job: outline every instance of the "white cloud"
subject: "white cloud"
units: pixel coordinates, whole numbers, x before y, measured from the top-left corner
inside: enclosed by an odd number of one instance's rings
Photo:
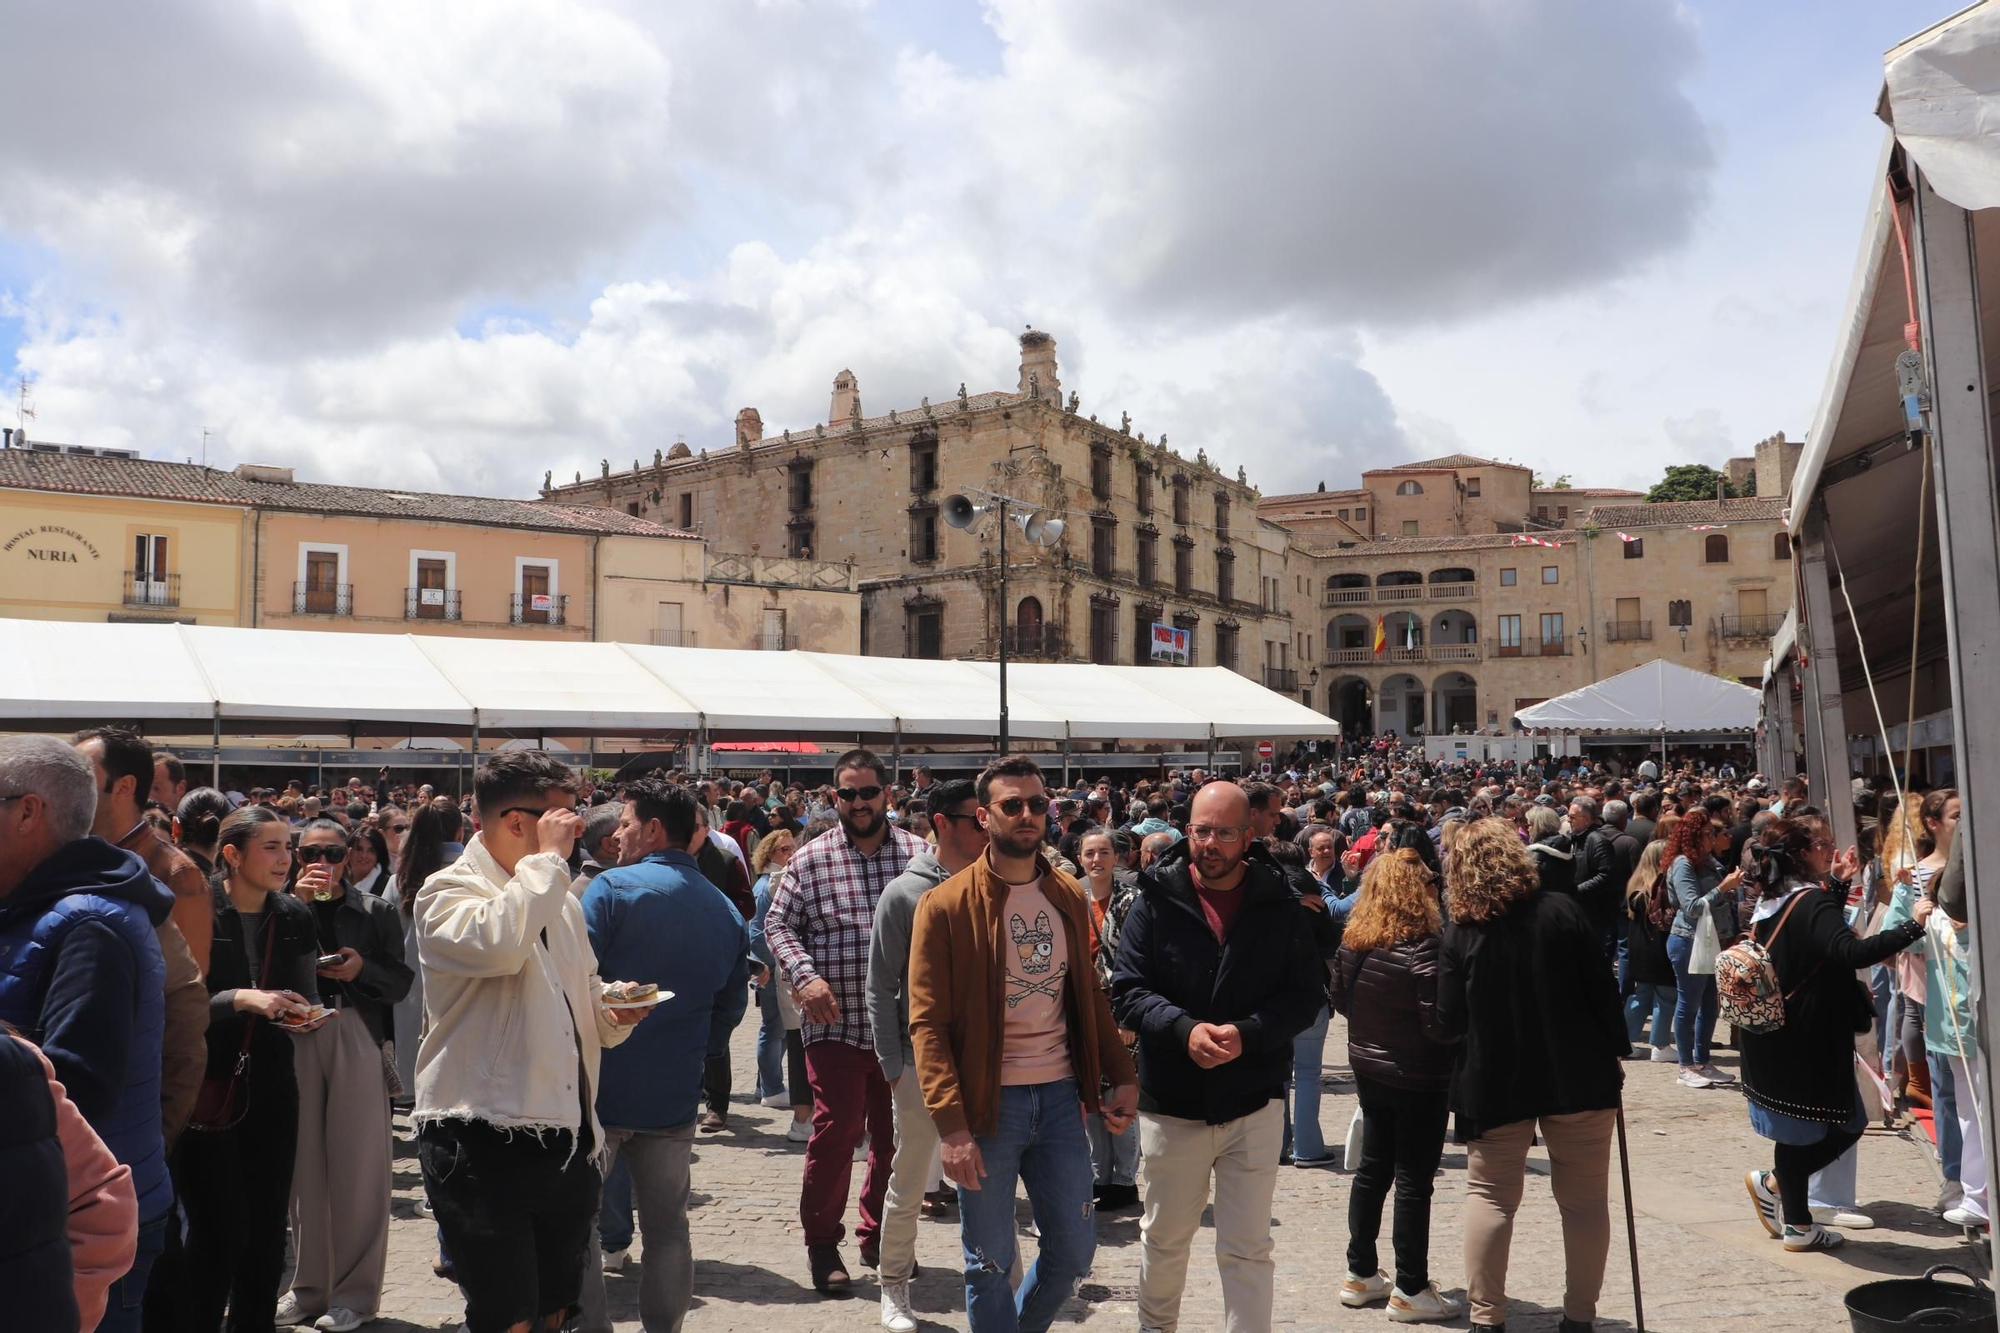
[[[1059,337],[1064,379],[1093,411],[1248,471],[1268,492],[1336,484],[1381,458],[1486,446],[1450,393],[1384,392],[1365,328],[1420,329],[1590,285],[1680,243],[1705,196],[1709,143],[1680,87],[1695,59],[1691,27],[1669,0],[1610,6],[1555,0],[1399,7],[991,0],[985,13],[1002,50],[996,72],[972,72],[876,30],[852,2],[654,7],[511,0],[478,6],[357,0],[238,7],[211,0],[104,29],[75,7],[39,7],[9,30],[17,74],[0,83],[0,117],[49,127],[0,144],[0,232],[56,254],[58,269],[17,292],[46,433],[185,457],[212,426],[215,457],[290,462],[324,478],[505,492],[671,444],[725,445],[736,408],[754,403],[773,429],[820,419],[833,372],[852,367],[871,411],[1014,383],[1015,336],[1030,321]]]

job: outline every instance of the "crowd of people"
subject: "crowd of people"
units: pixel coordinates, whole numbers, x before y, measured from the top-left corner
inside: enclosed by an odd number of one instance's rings
[[[1210,1206],[1226,1329],[1271,1327],[1275,1264],[1271,1211],[1279,1170],[1343,1166],[1352,1174],[1340,1303],[1400,1321],[1506,1326],[1510,1243],[1532,1143],[1546,1145],[1564,1245],[1563,1331],[1591,1328],[1611,1246],[1608,1172],[1627,1059],[1672,1063],[1689,1093],[1739,1084],[1714,1062],[1719,1015],[1727,1010],[1750,1121],[1773,1155],[1744,1178],[1755,1221],[1792,1252],[1830,1249],[1857,1226],[1856,1143],[1870,1121],[1934,1116],[1949,1221],[1984,1228],[1987,1203],[1955,792],[1853,788],[1861,839],[1843,850],[1799,777],[1771,785],[1730,765],[1436,762],[1386,737],[1297,755],[1286,772],[1234,780],[1200,771],[1068,786],[1025,755],[1005,755],[968,781],[917,768],[909,787],[865,748],[839,756],[827,785],[656,773],[605,787],[536,750],[493,757],[462,800],[412,785],[190,790],[181,762],[127,730],[0,738],[0,1170],[15,1192],[0,1239],[0,1288],[32,1329],[353,1330],[379,1314],[387,1255],[395,1106],[407,1106],[442,1275],[458,1284],[472,1333],[610,1329],[605,1284],[642,1247],[637,1305],[648,1333],[681,1329],[693,1300],[692,1149],[731,1134],[731,1033],[757,1009],[753,1100],[791,1113],[786,1138],[802,1145],[800,1275],[828,1299],[856,1290],[844,1242],[876,1277],[882,1328],[911,1331],[919,1219],[958,1220],[965,1313],[974,1330],[1048,1329],[1092,1267],[1098,1213],[1140,1209],[1140,1328],[1177,1329],[1193,1238]],[[1451,1138],[1464,1144],[1463,1301],[1437,1282],[1430,1248],[1434,1184]],[[1325,1042],[1340,1015],[1359,1109],[1337,1154],[1320,1123]],[[1015,1200],[1025,1192],[1037,1247],[1023,1262]]]

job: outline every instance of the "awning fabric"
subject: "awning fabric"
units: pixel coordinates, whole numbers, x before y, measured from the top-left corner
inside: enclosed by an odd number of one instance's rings
[[[1966,10],[1901,43],[1886,54],[1882,108],[1902,144],[1940,195],[1968,211],[2000,207],[2000,7],[1985,3]]]
[[[1534,730],[1573,731],[1609,731],[1652,735],[1749,731],[1755,727],[1763,698],[1759,690],[1658,659],[1607,679],[1518,711],[1514,716],[1521,725]]]
[[[172,625],[0,620],[0,723],[109,721],[325,724],[511,733],[627,735],[667,731],[805,739],[815,734],[921,737],[985,737],[997,734],[997,664],[776,652]],[[1223,738],[1329,738],[1339,733],[1335,722],[1229,669],[1010,663],[1010,737],[1028,739],[1208,741]]]

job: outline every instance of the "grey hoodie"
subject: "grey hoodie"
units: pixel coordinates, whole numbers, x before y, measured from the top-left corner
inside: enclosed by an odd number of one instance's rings
[[[866,987],[868,1017],[875,1053],[886,1079],[894,1080],[915,1060],[909,1032],[906,989],[913,919],[919,897],[949,877],[934,851],[928,848],[912,857],[904,871],[888,884],[878,900],[874,913]]]

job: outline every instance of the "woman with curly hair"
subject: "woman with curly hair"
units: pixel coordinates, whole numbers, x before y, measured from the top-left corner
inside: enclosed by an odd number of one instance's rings
[[[1466,824],[1456,845],[1446,883],[1448,918],[1440,954],[1437,1009],[1445,1036],[1463,1039],[1450,1101],[1467,1144],[1466,1273],[1473,1328],[1504,1327],[1506,1275],[1514,1214],[1522,1196],[1527,1154],[1538,1127],[1549,1152],[1552,1186],[1561,1214],[1567,1276],[1560,1333],[1588,1333],[1602,1286],[1610,1236],[1607,1187],[1610,1146],[1630,1044],[1616,986],[1591,920],[1569,895],[1538,892],[1537,867],[1504,820],[1484,819]]]
[[[1676,907],[1666,946],[1675,977],[1677,996],[1674,1018],[1675,1043],[1681,1068],[1676,1081],[1683,1087],[1705,1088],[1734,1080],[1711,1064],[1711,1044],[1717,1019],[1716,979],[1712,973],[1694,973],[1689,970],[1697,927],[1703,914],[1710,916],[1720,943],[1726,945],[1737,932],[1735,891],[1743,878],[1741,870],[1725,871],[1718,859],[1730,846],[1729,825],[1698,807],[1686,814],[1676,827],[1664,854],[1669,894]]]
[[[1348,1271],[1340,1293],[1341,1304],[1355,1309],[1385,1298],[1399,1323],[1451,1319],[1462,1313],[1462,1305],[1441,1295],[1431,1280],[1427,1261],[1433,1181],[1443,1152],[1454,1049],[1439,1020],[1437,1000],[1441,915],[1434,883],[1416,848],[1397,848],[1370,863],[1335,960],[1332,988],[1333,1006],[1348,1019],[1348,1050],[1362,1116],[1362,1141],[1349,1202]],[[1397,1192],[1393,1234],[1396,1273],[1393,1285],[1379,1269],[1377,1244],[1384,1202],[1392,1181]]]

